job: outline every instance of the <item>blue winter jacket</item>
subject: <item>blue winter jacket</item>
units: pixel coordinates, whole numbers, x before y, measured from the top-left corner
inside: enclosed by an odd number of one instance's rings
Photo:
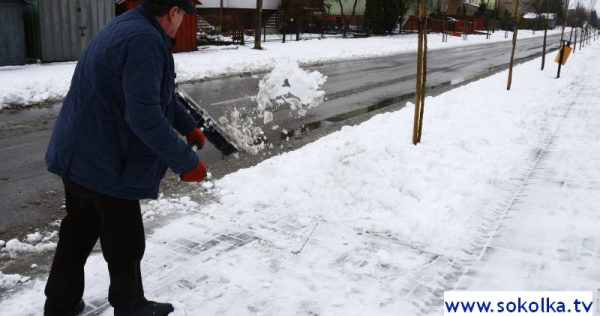
[[[171,41],[158,22],[147,10],[140,6],[112,20],[90,41],[80,56],[72,80],[70,89],[64,102],[52,133],[45,159],[49,171],[68,178],[84,187],[118,198],[131,199],[156,198],[160,181],[168,167],[180,174],[193,170],[198,164],[199,157],[177,134],[174,128],[183,135],[189,133],[197,124],[174,97],[174,62],[170,49]]]

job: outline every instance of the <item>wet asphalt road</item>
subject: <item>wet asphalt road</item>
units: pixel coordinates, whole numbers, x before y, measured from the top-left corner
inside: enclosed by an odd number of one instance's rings
[[[52,220],[62,218],[64,214],[61,208],[63,198],[62,185],[59,178],[47,172],[43,161],[48,140],[61,104],[53,104],[22,110],[4,110],[0,112],[0,204],[0,240],[7,240],[14,237],[20,237],[36,228],[43,229]],[[319,107],[310,110],[306,116],[299,117],[283,107],[274,113],[274,121],[270,124],[280,126],[279,130],[265,129],[268,141],[272,142],[294,135],[315,133],[317,129],[355,117],[412,98],[415,86],[416,58],[414,53],[383,58],[316,65],[307,68],[318,71],[329,77],[323,88],[328,100]],[[427,89],[433,91],[437,88],[449,89],[462,82],[486,76],[507,67],[511,47],[509,42],[505,42],[457,48],[429,51]],[[256,95],[261,74],[213,80],[180,86],[216,119],[236,107],[243,113],[251,110],[255,104],[251,97]],[[515,57],[517,61],[524,61],[539,56],[541,52],[542,38],[519,40]],[[224,159],[213,147],[202,151],[203,158],[209,166]],[[233,158],[226,158],[232,164],[219,175],[247,166]],[[560,35],[548,37],[548,50],[557,50]],[[556,64],[551,60],[546,60],[546,71],[556,71]],[[290,131],[287,136],[282,133],[281,128]],[[515,72],[514,76],[527,75]],[[568,75],[564,68],[562,76]]]

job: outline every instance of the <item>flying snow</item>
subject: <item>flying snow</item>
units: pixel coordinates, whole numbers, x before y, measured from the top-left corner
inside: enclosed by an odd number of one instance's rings
[[[287,58],[278,63],[272,71],[263,77],[259,84],[259,92],[255,98],[257,106],[252,115],[241,119],[239,111],[235,109],[229,113],[230,118],[224,117],[219,118],[219,122],[224,125],[227,136],[235,142],[238,148],[254,154],[265,148],[264,130],[255,122],[260,122],[259,118],[263,120],[261,124],[266,125],[272,122],[274,118],[274,112],[287,105],[290,111],[300,116],[305,116],[308,110],[323,104],[325,97],[325,92],[321,88],[328,78],[316,70],[311,72],[301,69],[296,60]],[[276,125],[271,129],[277,129]]]

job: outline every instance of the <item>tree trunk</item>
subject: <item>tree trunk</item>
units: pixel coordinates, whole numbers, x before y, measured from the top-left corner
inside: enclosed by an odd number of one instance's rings
[[[519,9],[520,5],[520,0],[515,0],[514,4],[514,8],[513,12],[515,12],[515,23],[513,36],[512,41],[512,47],[510,60],[509,67],[509,71],[507,85],[507,90],[510,90],[512,82],[512,75],[514,59],[514,55],[516,47],[517,38],[519,25],[520,21]]]
[[[346,35],[346,31],[348,22],[347,21],[346,17],[344,13],[344,9],[343,7],[342,0],[338,0],[338,2],[340,6],[340,12],[342,16],[343,20],[343,36],[345,39]]]
[[[420,95],[421,97],[420,116],[419,120],[418,137],[417,142],[421,142],[422,129],[423,123],[424,110],[426,90],[427,65],[427,30],[426,26],[423,35],[423,49],[422,56],[423,54],[422,75],[422,82]],[[425,21],[425,26],[427,25]]]
[[[254,33],[255,39],[255,44],[254,49],[262,50],[261,43],[261,37],[262,17],[262,0],[257,0],[256,16],[255,35]]]
[[[509,70],[507,86],[507,90],[510,90],[512,81],[512,73],[514,60],[514,56],[516,45],[518,29],[518,26],[515,26],[515,30],[513,34],[512,44],[511,57],[510,56]]]
[[[423,34],[423,22],[425,15],[425,0],[422,0],[420,6],[419,21],[418,25],[419,31],[418,40],[417,63],[417,72],[415,104],[414,124],[413,129],[413,143],[415,146],[418,142],[419,121],[420,109],[421,94],[422,78],[422,72]]]
[[[544,19],[545,23],[544,33],[543,46],[542,55],[541,70],[544,70],[545,63],[546,47],[547,32],[548,26],[547,20],[546,18]]]

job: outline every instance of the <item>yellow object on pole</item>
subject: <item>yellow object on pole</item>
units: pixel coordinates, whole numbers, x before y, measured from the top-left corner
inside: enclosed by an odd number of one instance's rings
[[[558,63],[561,57],[561,50],[564,50],[562,60],[562,65],[565,65],[570,53],[571,53],[573,47],[562,45],[560,50],[559,50],[557,55],[555,59],[555,62]]]

